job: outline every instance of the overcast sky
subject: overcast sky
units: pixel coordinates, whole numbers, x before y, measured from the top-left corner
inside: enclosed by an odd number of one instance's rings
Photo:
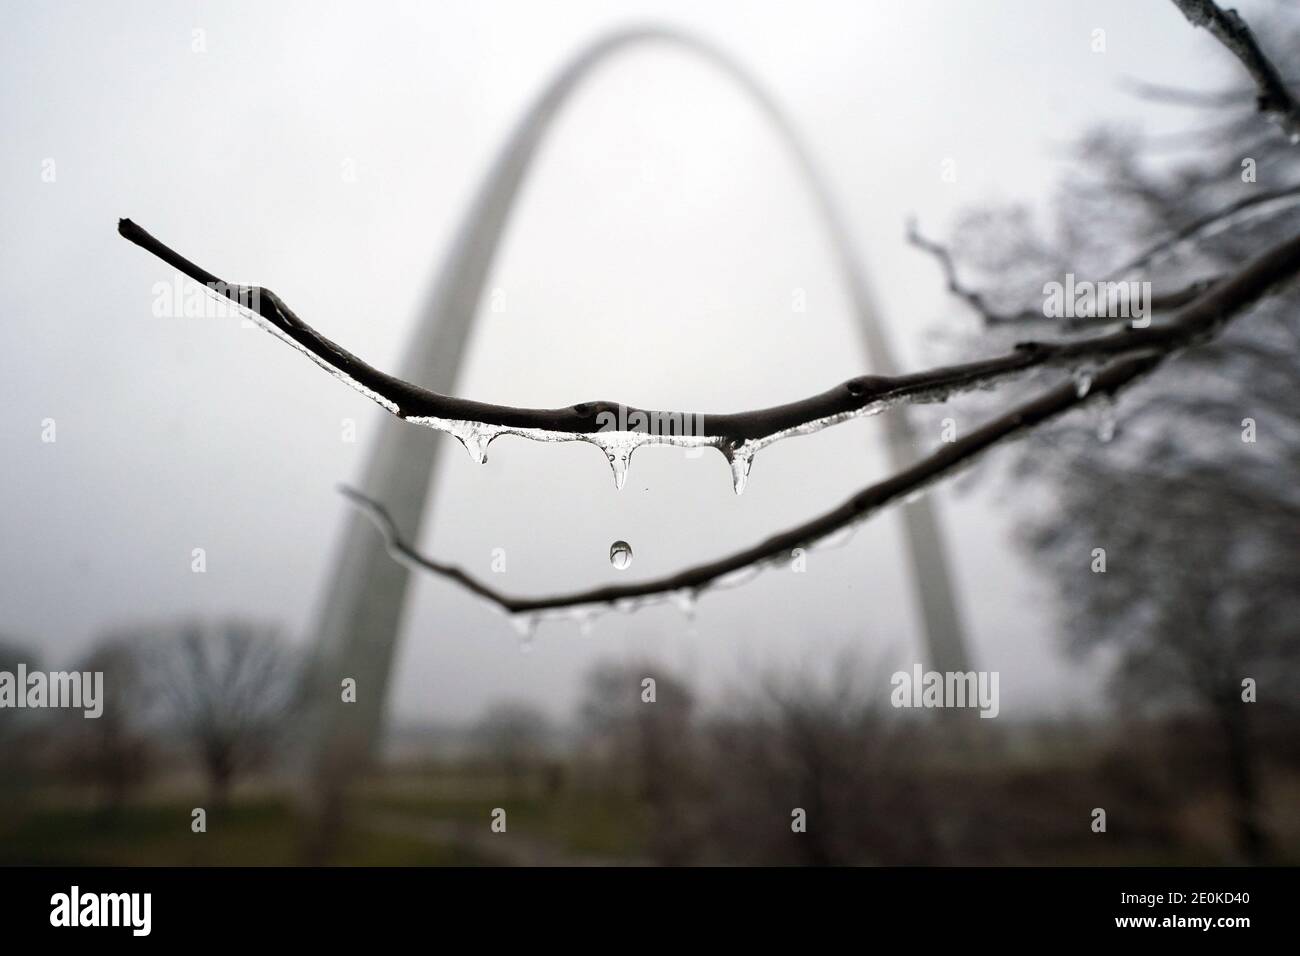
[[[1100,120],[1178,130],[1188,117],[1135,99],[1118,86],[1124,76],[1216,89],[1230,73],[1223,53],[1164,0],[960,2],[696,3],[69,3],[13,5],[0,38],[0,238],[3,299],[0,631],[40,647],[46,664],[68,664],[106,628],[191,614],[241,613],[282,623],[295,641],[307,641],[345,506],[334,485],[357,477],[381,410],[269,336],[232,319],[154,318],[154,286],[175,274],[114,232],[125,215],[220,276],[274,288],[307,321],[374,364],[393,371],[451,232],[491,156],[526,103],[573,51],[609,29],[653,20],[695,31],[747,64],[795,120],[838,195],[904,367],[934,361],[926,331],[970,322],[946,296],[934,265],[902,241],[908,214],[940,236],[961,208],[990,199],[1041,203],[1064,168],[1070,138]],[[549,408],[596,398],[717,413],[801,398],[868,369],[813,208],[781,143],[732,83],[687,54],[654,46],[604,66],[566,109],[535,164],[490,280],[500,311],[483,309],[460,381],[462,396]],[[441,464],[437,505],[421,536],[424,549],[488,576],[493,548],[505,548],[508,569],[492,583],[522,594],[658,575],[736,548],[819,513],[884,473],[880,424],[860,421],[763,451],[743,497],[735,498],[721,456],[643,449],[620,493],[596,448],[500,439],[483,467],[456,448]],[[603,617],[586,637],[573,624],[544,623],[526,655],[507,621],[446,582],[422,578],[414,588],[395,676],[395,711],[402,719],[469,718],[500,696],[530,698],[558,715],[569,711],[578,679],[597,657],[654,654],[694,673],[706,696],[721,694],[751,669],[807,660],[849,644],[901,664],[915,659],[916,632],[895,515],[869,523],[845,549],[813,554],[806,574],[770,572],[748,586],[706,598],[692,626],[670,608]],[[1095,678],[1060,658],[1048,586],[1009,544],[1015,501],[945,490],[939,495],[977,666],[1000,671],[1003,714],[1079,706]],[[609,567],[609,544],[629,540],[636,558],[624,573]],[[193,548],[206,549],[207,573],[191,573]],[[790,309],[794,289],[805,290],[807,312]],[[42,442],[43,420],[56,421],[57,441]],[[956,183],[941,180],[944,159],[955,161]],[[341,440],[347,418],[357,421],[357,441]],[[1105,53],[1091,50],[1096,28],[1106,30]]]

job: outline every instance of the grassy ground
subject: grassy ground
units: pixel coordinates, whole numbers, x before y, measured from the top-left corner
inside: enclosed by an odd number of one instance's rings
[[[498,780],[459,777],[457,787],[447,787],[446,770],[439,777],[426,779],[405,775],[395,781],[378,781],[359,792],[356,805],[360,813],[382,815],[386,820],[403,819],[410,823],[413,831],[420,823],[453,824],[465,841],[490,853],[493,847],[491,826],[493,809],[506,810],[507,833],[547,849],[547,862],[600,861],[620,862],[641,857],[646,841],[645,810],[626,795],[570,788],[550,795],[530,781],[520,785],[504,785]],[[503,855],[509,856],[509,846],[502,846]]]
[[[575,776],[560,782],[545,772],[508,779],[458,764],[396,768],[358,784],[350,794],[349,811],[331,864],[412,866],[637,863],[650,859],[651,823],[645,807],[607,779],[601,788]],[[1158,865],[1233,862],[1231,811],[1222,792],[1210,789],[1150,801],[1146,790],[1121,787],[1096,768],[1051,767],[1026,769],[986,767],[981,773],[929,771],[926,783],[931,812],[954,824],[967,824],[968,846],[932,859],[962,863]],[[85,792],[69,786],[0,798],[0,865],[296,865],[305,862],[309,834],[289,798],[266,790],[242,790],[227,808],[208,807],[207,833],[191,832],[191,809],[206,803],[186,786],[155,790],[111,814],[87,804]],[[1288,774],[1271,778],[1265,818],[1278,863],[1300,860],[1300,820],[1292,811],[1300,802],[1300,779]],[[1091,832],[1089,810],[1094,804],[1109,807],[1110,831],[1104,837]],[[506,811],[507,833],[495,833],[491,825],[496,807]]]
[[[266,798],[233,804],[223,810],[209,810],[206,833],[191,832],[191,802],[125,807],[114,813],[68,806],[31,809],[9,816],[0,826],[0,865],[292,865],[302,862],[303,833],[288,801]],[[456,847],[348,828],[342,836],[336,863],[352,865],[437,865],[482,863],[481,859]]]

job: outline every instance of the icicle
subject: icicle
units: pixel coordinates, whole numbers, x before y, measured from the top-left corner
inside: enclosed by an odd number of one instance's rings
[[[616,488],[621,490],[625,485],[630,465],[630,459],[633,452],[643,439],[625,436],[615,438],[611,435],[595,434],[586,439],[596,445],[605,453],[613,471]]]
[[[729,462],[735,494],[739,495],[743,493],[746,486],[754,452],[748,446],[748,442],[739,444],[727,444],[720,447]]]
[[[497,429],[471,422],[460,422],[451,427],[451,432],[462,444],[472,459],[480,465],[487,461],[487,449],[490,442],[496,438],[499,433]]]
[[[607,456],[613,470],[616,489],[621,490],[625,484],[630,464],[631,448],[616,448],[608,451]]]

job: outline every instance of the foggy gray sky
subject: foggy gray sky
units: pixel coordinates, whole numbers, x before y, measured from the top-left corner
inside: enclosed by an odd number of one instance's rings
[[[452,230],[488,161],[526,102],[576,48],[608,29],[651,20],[694,30],[747,64],[795,120],[839,196],[905,368],[932,362],[925,332],[943,319],[969,321],[945,295],[936,268],[902,240],[908,214],[940,236],[960,208],[991,199],[1042,202],[1066,162],[1063,146],[1088,124],[1104,120],[1182,129],[1186,115],[1136,100],[1117,86],[1124,76],[1215,89],[1228,73],[1223,54],[1164,0],[884,3],[34,4],[11,7],[0,41],[2,210],[4,527],[0,540],[0,632],[40,645],[46,663],[69,663],[103,628],[179,615],[239,612],[278,621],[304,641],[346,506],[333,487],[357,476],[381,410],[266,334],[229,319],[154,318],[153,285],[175,274],[114,232],[124,215],[224,278],[272,287],[308,322],[375,365],[392,371]],[[605,67],[571,102],[536,163],[490,281],[502,311],[485,310],[471,344],[459,394],[502,403],[551,407],[597,398],[718,413],[797,399],[866,370],[842,289],[792,160],[741,93],[699,61],[668,48],[646,48]],[[757,457],[746,494],[734,497],[721,455],[642,450],[621,493],[596,448],[499,439],[482,467],[458,449],[445,457],[423,548],[487,576],[493,548],[506,548],[508,571],[492,583],[519,594],[658,575],[734,549],[821,512],[884,473],[879,423],[862,421],[777,445]],[[849,644],[910,663],[916,634],[894,515],[867,524],[845,549],[812,554],[807,574],[770,572],[743,588],[706,597],[692,627],[672,608],[603,616],[588,637],[568,623],[542,624],[534,653],[521,655],[510,623],[450,584],[424,577],[415,586],[394,680],[400,718],[467,718],[500,696],[528,697],[560,715],[570,709],[577,680],[596,657],[653,654],[694,672],[707,693],[720,693],[747,668],[804,659]],[[1095,679],[1059,658],[1047,583],[1008,544],[1013,511],[986,491],[939,493],[978,667],[1000,671],[1004,715],[1083,702]],[[610,542],[629,540],[636,559],[627,573],[609,567]],[[190,572],[193,547],[207,549],[207,574]],[[1093,28],[1107,30],[1106,53],[1090,51]],[[340,440],[344,418],[357,420],[357,443]],[[57,442],[40,441],[44,418],[57,421]],[[807,313],[791,311],[793,289],[806,290]],[[957,182],[940,180],[943,159],[956,161]]]

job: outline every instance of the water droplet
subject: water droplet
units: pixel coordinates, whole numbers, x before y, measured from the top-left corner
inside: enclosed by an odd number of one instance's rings
[[[1114,404],[1112,399],[1108,396],[1097,403],[1097,439],[1104,443],[1110,442],[1115,436],[1117,424]]]
[[[513,613],[510,617],[510,622],[519,636],[520,650],[525,653],[531,652],[533,640],[537,625],[537,616],[529,613]]]
[[[699,592],[692,588],[684,588],[670,593],[670,597],[673,603],[689,620],[693,621]]]
[[[1086,398],[1092,386],[1093,377],[1091,371],[1083,368],[1074,370],[1073,375],[1076,396],[1080,399]]]
[[[618,540],[613,543],[610,548],[609,557],[610,562],[613,567],[618,570],[626,570],[632,562],[633,553],[631,547],[626,541]]]

